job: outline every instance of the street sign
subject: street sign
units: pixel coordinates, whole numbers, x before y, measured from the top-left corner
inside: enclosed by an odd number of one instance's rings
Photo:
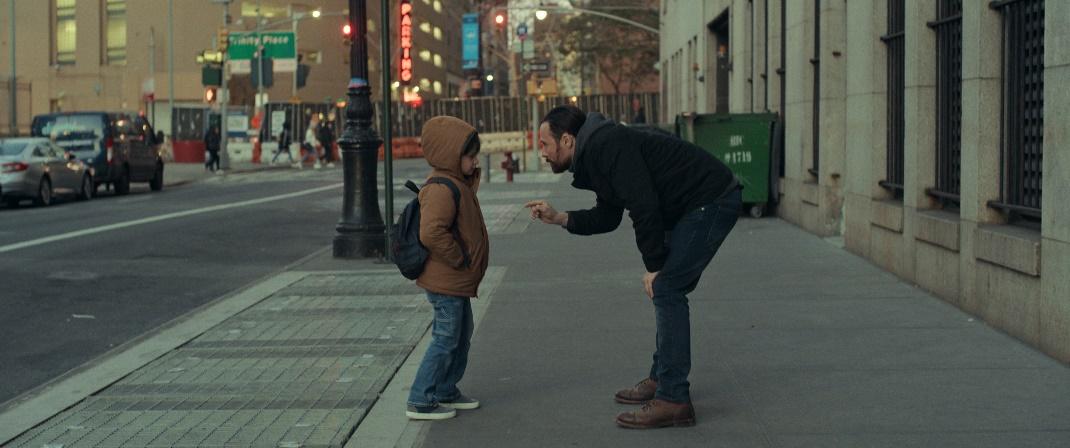
[[[526,24],[520,24],[517,28],[517,35],[518,39],[522,40],[522,41],[526,39],[528,35],[528,28]]]
[[[480,64],[479,19],[478,14],[470,13],[462,16],[462,69],[467,70],[478,69]]]
[[[522,68],[523,72],[527,73],[538,72],[544,73],[549,72],[550,68],[550,63],[547,61],[532,61],[523,63]]]
[[[522,56],[524,60],[533,59],[535,56],[534,41],[529,39],[522,41]]]
[[[294,32],[261,32],[265,57],[277,60],[296,58]],[[257,32],[231,32],[228,37],[227,55],[230,60],[249,60],[253,58],[258,45]]]

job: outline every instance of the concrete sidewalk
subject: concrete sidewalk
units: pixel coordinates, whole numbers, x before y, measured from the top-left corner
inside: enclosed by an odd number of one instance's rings
[[[479,194],[492,239],[491,270],[475,304],[477,324],[468,371],[460,387],[484,406],[442,423],[409,422],[403,415],[404,399],[429,336],[430,309],[420,291],[385,264],[334,260],[323,252],[252,288],[223,298],[81,376],[0,416],[0,427],[22,425],[9,447],[74,446],[338,446],[531,447],[558,446],[897,447],[901,446],[974,447],[1061,447],[1070,445],[1070,369],[837,247],[777,219],[741,220],[691,297],[693,366],[691,379],[698,426],[638,432],[615,427],[614,415],[632,408],[612,402],[614,390],[632,385],[646,374],[654,344],[653,309],[639,283],[643,269],[627,220],[614,234],[589,237],[570,236],[560,228],[530,222],[519,205],[529,199],[548,198],[561,209],[591,206],[594,197],[568,188],[567,180],[545,173],[521,174],[515,184],[488,184]]]
[[[165,186],[178,186],[222,175],[246,173],[269,170],[284,169],[290,169],[289,165],[254,164],[250,162],[231,162],[230,169],[223,172],[225,174],[216,174],[210,171],[206,170],[203,163],[182,163],[170,162],[165,165]]]

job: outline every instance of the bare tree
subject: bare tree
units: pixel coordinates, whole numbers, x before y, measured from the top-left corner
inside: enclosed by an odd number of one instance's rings
[[[658,39],[656,35],[636,27],[596,15],[580,14],[564,19],[555,32],[560,51],[566,55],[574,54],[573,64],[561,68],[567,71],[583,76],[591,72],[586,67],[596,67],[598,74],[608,82],[616,94],[631,93],[639,86],[658,76],[654,66],[658,59]],[[590,0],[584,8],[599,10],[654,27],[658,26],[657,2],[648,0]]]

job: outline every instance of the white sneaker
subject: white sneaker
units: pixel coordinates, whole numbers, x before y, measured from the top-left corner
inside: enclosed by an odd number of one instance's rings
[[[303,164],[301,163],[296,163],[292,166],[297,169],[300,170],[303,168]]]
[[[447,408],[443,406],[425,407],[418,408],[409,404],[407,407],[406,415],[409,419],[416,420],[443,420],[452,418],[456,416],[456,410]]]
[[[477,400],[462,394],[452,401],[448,402],[442,401],[439,402],[440,406],[453,409],[462,410],[470,410],[480,408],[480,402]]]

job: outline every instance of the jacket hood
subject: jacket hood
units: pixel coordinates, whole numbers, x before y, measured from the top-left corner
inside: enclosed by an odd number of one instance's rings
[[[461,171],[461,156],[464,149],[470,140],[477,137],[476,129],[461,119],[448,116],[439,116],[426,121],[423,127],[421,137],[421,144],[425,159],[432,168],[446,172],[460,179],[466,178]]]
[[[570,167],[570,171],[574,172],[579,163],[578,162],[583,155],[592,135],[597,131],[613,124],[602,114],[598,112],[589,112],[576,137],[576,144],[575,153]]]

